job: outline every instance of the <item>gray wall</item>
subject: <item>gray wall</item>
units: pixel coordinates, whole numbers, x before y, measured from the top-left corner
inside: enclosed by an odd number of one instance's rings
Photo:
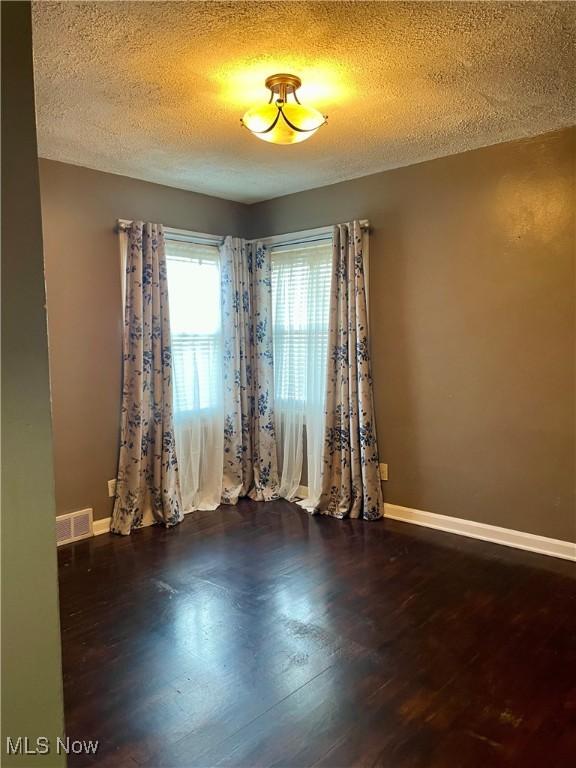
[[[391,503],[576,541],[575,485],[574,161],[576,132],[575,128],[535,138],[495,146],[247,206],[44,160],[40,162],[52,367],[57,513],[92,506],[98,519],[112,512],[105,482],[115,475],[118,439],[120,375],[121,315],[117,241],[112,228],[116,217],[149,219],[180,227],[253,236],[276,234],[362,217],[371,220],[371,327],[375,395],[381,460],[389,464],[390,479],[384,486],[386,499]]]
[[[57,515],[92,506],[96,520],[111,515],[112,502],[107,493],[107,481],[116,476],[120,410],[122,326],[118,237],[113,230],[117,218],[138,219],[159,222],[169,226],[219,234],[244,235],[245,205],[71,165],[40,159],[40,178],[46,271],[54,433],[54,454]]]
[[[383,485],[387,502],[569,540],[576,540],[575,475],[575,336],[574,291],[575,205],[574,172],[576,130],[570,129],[527,140],[503,144],[264,202],[251,207],[251,236],[278,234],[366,216],[373,226],[370,250],[371,338],[380,459],[388,463],[390,480]]]
[[[2,36],[2,467],[2,730],[1,765],[64,765],[64,759],[53,753],[45,757],[6,757],[6,737],[28,736],[34,742],[39,735],[54,739],[63,733],[59,622],[57,584],[48,361],[42,243],[33,89],[30,3],[5,3],[1,4]]]

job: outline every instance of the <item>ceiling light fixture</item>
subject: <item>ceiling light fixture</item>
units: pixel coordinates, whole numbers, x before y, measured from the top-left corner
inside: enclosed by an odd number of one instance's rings
[[[301,80],[297,76],[288,74],[276,74],[266,79],[265,85],[271,92],[270,100],[266,103],[262,103],[254,106],[246,112],[241,120],[242,125],[252,132],[258,138],[275,144],[291,144],[303,141],[311,136],[323,125],[327,123],[327,117],[314,108],[305,106],[300,103],[296,94],[297,89],[301,87]],[[290,95],[294,101],[287,101]]]

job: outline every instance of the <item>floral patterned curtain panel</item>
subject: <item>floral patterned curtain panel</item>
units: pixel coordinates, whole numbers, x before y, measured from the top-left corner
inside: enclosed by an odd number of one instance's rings
[[[111,530],[124,535],[143,524],[145,514],[166,526],[174,526],[184,518],[174,434],[171,345],[165,248],[161,225],[133,223],[128,231],[125,300],[121,441],[116,498]],[[222,502],[235,505],[241,495],[265,502],[280,497],[274,407],[271,258],[266,246],[227,236],[220,252],[224,434]],[[329,328],[325,426],[322,453],[321,493],[315,511],[341,518],[346,516],[376,519],[383,515],[367,336],[367,314],[361,228],[358,221],[334,227]]]
[[[248,243],[238,238],[227,237],[221,249],[221,290],[222,312],[224,402],[224,469],[222,501],[229,504],[236,504],[239,497],[247,494],[255,500],[265,501],[278,498],[279,488],[274,417],[274,390],[271,291],[271,265],[269,250],[262,243]]]
[[[116,497],[111,528],[113,532],[126,535],[142,525],[145,512],[150,511],[157,522],[169,527],[178,524],[183,517],[174,435],[173,416],[170,326],[164,238],[162,226],[134,221],[128,232],[123,347],[123,381],[120,449]]]
[[[334,227],[333,246],[332,291],[330,307],[328,352],[328,372],[322,469],[322,489],[317,511],[339,518],[349,517],[373,520],[383,516],[383,498],[380,484],[368,342],[368,325],[363,255],[363,236],[360,223],[355,221]]]

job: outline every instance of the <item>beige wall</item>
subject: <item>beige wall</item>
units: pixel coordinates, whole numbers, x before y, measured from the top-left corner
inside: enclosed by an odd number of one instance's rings
[[[251,236],[283,233],[361,217],[369,218],[373,228],[370,253],[371,329],[375,399],[381,460],[388,463],[390,479],[384,486],[387,502],[569,540],[576,540],[575,451],[574,172],[576,130],[571,129],[527,140],[503,144],[269,201],[251,207]]]
[[[119,249],[114,227],[117,218],[138,219],[161,222],[165,225],[219,234],[243,234],[244,205],[74,166],[40,159],[40,178],[45,252],[54,437],[54,453],[57,515],[92,506],[96,520],[111,515],[112,502],[107,493],[107,481],[115,477],[118,451],[121,374],[121,315]]]
[[[2,724],[0,760],[1,766],[64,766],[65,758],[55,753],[56,737],[63,735],[63,714],[54,509],[48,357],[39,190],[34,105],[30,3],[4,2],[1,6],[2,48],[2,356],[1,377],[2,457],[1,490],[2,526],[1,578]],[[6,755],[8,736],[15,742],[18,737],[28,737],[32,748],[39,736],[50,738],[53,749],[49,755]]]

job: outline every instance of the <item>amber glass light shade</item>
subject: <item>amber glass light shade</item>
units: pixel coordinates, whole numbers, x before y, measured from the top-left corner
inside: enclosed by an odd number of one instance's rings
[[[301,81],[293,75],[276,75],[267,79],[266,84],[273,93],[269,102],[256,105],[247,111],[241,121],[243,126],[252,132],[258,139],[277,144],[292,144],[304,141],[315,133],[320,127],[326,123],[326,117],[317,110],[299,103],[295,92]]]

